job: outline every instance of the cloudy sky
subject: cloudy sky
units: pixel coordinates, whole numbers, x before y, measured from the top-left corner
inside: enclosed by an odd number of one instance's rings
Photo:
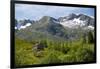
[[[71,13],[81,14],[85,14],[90,16],[94,16],[94,8],[84,8],[80,7],[82,8],[76,7],[71,7],[57,6],[50,6],[40,5],[36,5],[22,4],[16,4],[15,7],[15,18],[19,20],[22,19],[26,19],[39,20],[41,17],[46,16],[50,16],[56,18],[57,18],[61,17],[66,16]]]

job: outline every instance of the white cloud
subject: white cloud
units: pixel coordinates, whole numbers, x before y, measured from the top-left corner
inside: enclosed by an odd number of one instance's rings
[[[34,19],[32,20],[36,19],[40,19],[41,17],[46,15],[47,16],[51,16],[57,18],[55,17],[65,16],[70,13],[76,12],[77,11],[82,12],[78,10],[82,9],[85,10],[87,9],[85,8],[71,7],[57,6],[50,6],[40,5],[36,5],[22,4],[16,4],[15,7],[15,17],[18,19],[23,19],[28,18],[26,19],[30,18],[28,19]]]

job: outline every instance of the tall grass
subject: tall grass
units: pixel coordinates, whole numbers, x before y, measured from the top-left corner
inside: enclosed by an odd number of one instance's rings
[[[39,64],[44,64],[59,63],[66,63],[81,62],[85,62],[94,61],[94,43],[85,43],[81,40],[71,41],[56,41],[47,39],[41,40],[36,40],[38,41],[33,40],[33,42],[28,42],[24,40],[18,39],[16,37],[15,44],[15,61],[16,66],[30,65]],[[43,49],[44,50],[37,51],[33,50],[34,47],[36,42],[39,42],[45,45],[46,46],[48,46]]]

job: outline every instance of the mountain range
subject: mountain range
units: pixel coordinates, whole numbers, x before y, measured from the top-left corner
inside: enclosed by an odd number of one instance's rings
[[[49,16],[44,16],[40,19],[36,21],[34,20],[19,20],[19,22],[16,18],[15,23],[15,31],[16,29],[15,35],[16,37],[28,40],[31,40],[39,38],[45,38],[54,39],[58,39],[62,40],[60,39],[69,40],[78,39],[81,34],[85,34],[89,31],[92,30],[90,31],[94,31],[94,18],[84,14],[79,14],[77,15],[73,13],[72,13],[68,15],[63,17],[60,17],[57,19],[54,18]]]

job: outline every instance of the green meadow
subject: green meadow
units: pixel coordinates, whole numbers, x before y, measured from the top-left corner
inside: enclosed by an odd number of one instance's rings
[[[80,40],[67,41],[63,40],[65,41],[59,41],[61,40],[56,41],[51,39],[44,39],[34,40],[30,42],[30,41],[23,40],[18,38],[15,39],[15,63],[16,67],[28,65],[46,64],[65,63],[85,62],[90,62],[95,61],[94,56],[95,53],[94,48],[95,48],[94,43],[92,38],[91,40],[92,36],[91,38],[90,34],[86,40],[82,38],[78,39]],[[38,42],[43,45],[45,46],[42,50],[36,51],[38,50],[34,49],[36,43],[38,43]]]

